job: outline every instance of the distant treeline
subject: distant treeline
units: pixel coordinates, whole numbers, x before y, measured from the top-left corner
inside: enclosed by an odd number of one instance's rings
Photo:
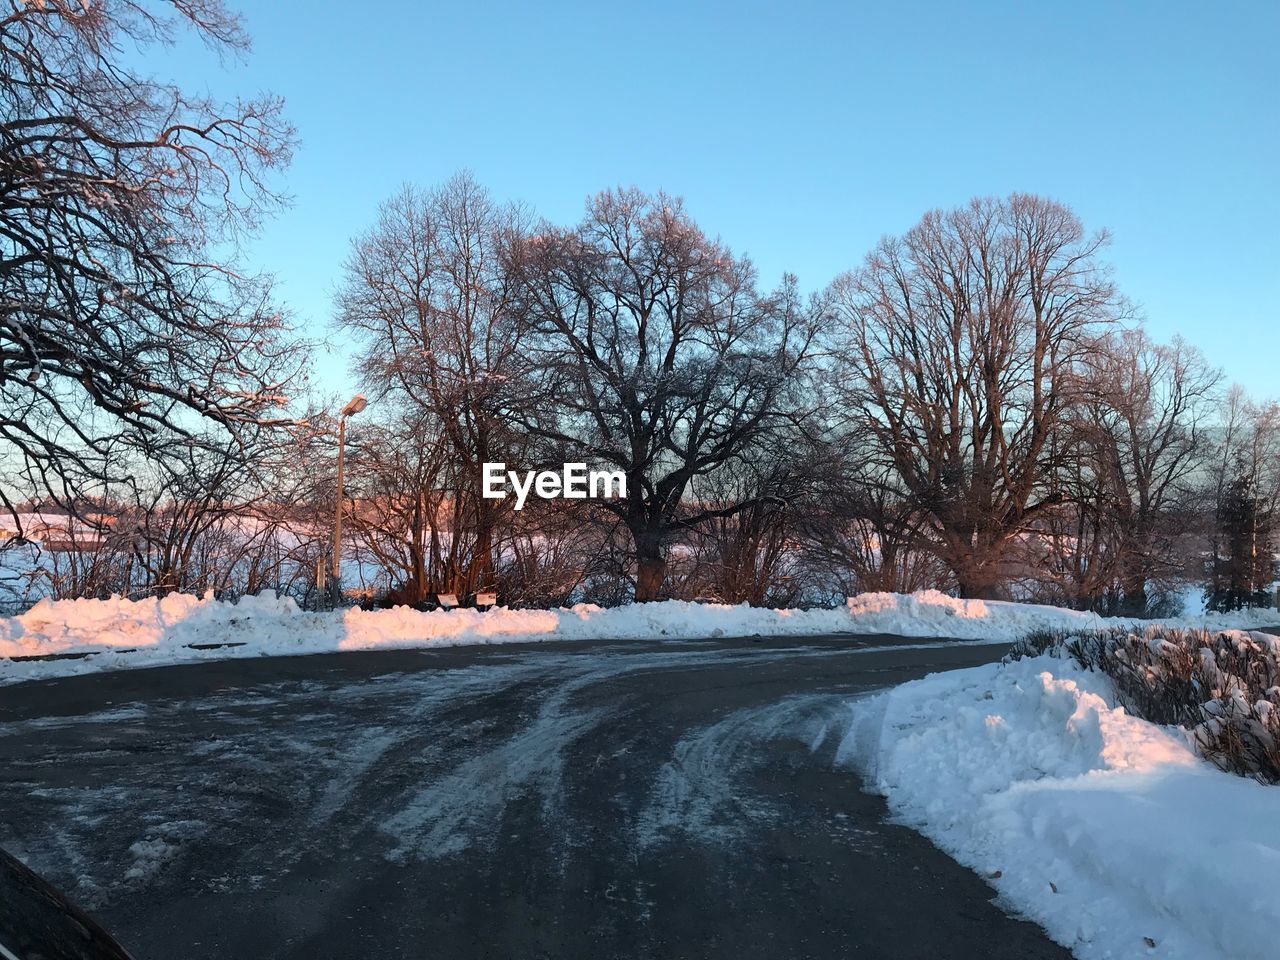
[[[1249,401],[1185,342],[1155,343],[1141,329],[1103,261],[1106,233],[1090,234],[1066,205],[1024,193],[931,212],[814,295],[789,276],[765,289],[750,262],[701,230],[676,197],[615,189],[591,197],[580,223],[558,226],[497,200],[464,174],[433,190],[404,189],[371,215],[337,282],[333,337],[355,346],[356,376],[371,405],[348,422],[344,499],[349,565],[343,581],[402,603],[496,588],[502,601],[522,605],[705,597],[758,604],[822,603],[859,590],[951,589],[966,597],[1015,596],[1110,612],[1160,613],[1189,583],[1204,587],[1217,607],[1266,602],[1273,575],[1272,520],[1280,490],[1278,408]],[[272,587],[309,598],[328,553],[336,502],[337,402],[317,402],[306,378],[311,350],[274,299],[269,278],[229,253],[280,199],[269,184],[295,141],[274,97],[220,104],[130,73],[113,52],[182,25],[232,49],[248,41],[217,3],[168,11],[168,24],[121,0],[94,9],[52,0],[20,7],[0,25],[0,146],[7,182],[0,200],[0,497],[13,520],[4,571],[60,594],[218,589],[233,593]],[[627,499],[530,501],[523,510],[481,495],[483,463],[530,471],[579,462],[626,475]],[[62,544],[29,563],[16,559],[36,538],[22,528],[32,506],[81,517],[93,548]]]

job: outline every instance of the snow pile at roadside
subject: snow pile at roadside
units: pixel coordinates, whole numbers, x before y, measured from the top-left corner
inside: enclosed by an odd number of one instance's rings
[[[312,613],[300,611],[293,601],[266,594],[228,603],[176,593],[160,599],[42,601],[23,615],[0,619],[0,682],[119,668],[150,666],[214,658],[317,653],[345,650],[553,640],[634,640],[887,633],[906,636],[1013,642],[1033,628],[1072,629],[1122,622],[1053,607],[954,599],[935,590],[908,595],[881,593],[859,595],[838,609],[782,610],[671,601],[607,609],[585,604],[558,610],[460,610],[424,612],[403,608]],[[1200,618],[1184,622],[1209,626],[1252,625],[1280,620],[1276,611],[1252,611],[1221,623]],[[77,659],[26,661],[9,659],[52,656]]]
[[[1095,613],[1028,603],[957,599],[936,590],[922,590],[912,594],[870,593],[848,598],[847,607],[860,632],[879,632],[915,636],[946,636],[961,639],[1018,640],[1035,630],[1068,631],[1091,630],[1144,622],[1129,618],[1106,618]],[[1165,619],[1161,622],[1168,626],[1201,627],[1207,629],[1242,629],[1280,624],[1280,612],[1269,609],[1251,609],[1225,614],[1206,613],[1195,616]]]
[[[608,609],[586,604],[559,610],[464,609],[424,612],[404,607],[372,611],[357,609],[320,613],[301,611],[291,599],[265,594],[230,603],[175,593],[160,599],[133,601],[123,599],[43,601],[18,617],[0,618],[0,682],[123,668],[238,657],[302,654],[369,649],[414,648],[552,640],[637,640],[826,634],[851,630],[846,610],[773,610],[671,601]],[[52,660],[21,659],[34,657],[60,657]]]
[[[840,761],[861,767],[899,820],[921,831],[960,862],[989,878],[1006,906],[1033,919],[1080,958],[1273,958],[1280,911],[1273,880],[1280,875],[1280,790],[1221,772],[1196,757],[1179,730],[1154,725],[1114,708],[1108,679],[1064,660],[1040,657],[935,675],[853,704],[854,722],[840,750]]]

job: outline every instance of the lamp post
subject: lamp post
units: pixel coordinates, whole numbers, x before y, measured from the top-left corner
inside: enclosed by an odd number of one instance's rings
[[[343,484],[344,478],[345,425],[346,418],[362,412],[367,407],[367,400],[363,394],[356,394],[340,412],[338,470],[333,553],[332,562],[332,590],[339,590]]]

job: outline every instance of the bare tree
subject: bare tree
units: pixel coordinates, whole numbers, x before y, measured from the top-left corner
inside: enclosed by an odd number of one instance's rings
[[[1280,401],[1256,402],[1240,385],[1233,385],[1222,399],[1217,420],[1216,441],[1213,446],[1210,484],[1214,501],[1220,501],[1227,486],[1242,473],[1253,478],[1258,494],[1272,508],[1280,507]]]
[[[263,178],[288,160],[293,136],[274,97],[224,105],[143,76],[127,66],[126,50],[166,43],[178,29],[190,29],[215,48],[238,55],[249,47],[240,23],[216,0],[103,0],[6,3],[0,21],[0,452],[6,473],[0,496],[13,514],[12,490],[35,487],[74,505],[87,492],[130,481],[139,458],[154,460],[204,444],[223,450],[247,424],[254,427],[270,417],[297,372],[294,345],[265,279],[245,274],[234,262],[234,243],[279,201]]]
[[[816,461],[823,466],[809,472],[817,486],[811,493],[816,506],[804,516],[803,529],[806,564],[834,581],[831,587],[844,597],[864,592],[905,592],[947,586],[950,574],[930,548],[927,536],[928,519],[913,505],[891,473],[861,457],[856,445]]]
[[[1043,481],[1054,473],[1049,440],[1079,395],[1079,366],[1116,310],[1116,293],[1096,258],[1106,235],[1088,237],[1070,209],[1039,197],[1016,194],[1004,200],[976,200],[958,210],[931,212],[901,238],[883,239],[861,268],[838,279],[828,291],[828,302],[837,319],[843,365],[839,377],[850,417],[870,440],[872,463],[886,470],[927,520],[926,540],[953,572],[963,597],[991,596],[1010,574],[1010,546],[1037,516],[1058,501]]]
[[[1120,610],[1123,598],[1119,591],[1122,550],[1113,501],[1116,490],[1113,461],[1098,454],[1108,445],[1097,424],[1087,418],[1076,425],[1084,428],[1055,438],[1054,443],[1067,446],[1067,452],[1053,455],[1058,467],[1053,486],[1061,502],[1041,514],[1024,544],[1029,570],[1025,582],[1031,597],[1037,601],[1111,613]]]
[[[1251,400],[1242,388],[1233,385],[1222,402],[1219,437],[1213,453],[1213,466],[1209,481],[1208,507],[1213,516],[1209,547],[1207,598],[1214,609],[1230,609],[1242,605],[1259,605],[1267,599],[1264,595],[1276,575],[1272,526],[1280,512],[1280,402],[1257,403]]]
[[[593,600],[609,599],[600,595],[601,580],[611,581],[617,569],[611,550],[611,525],[595,515],[600,511],[578,501],[533,500],[503,524],[503,534],[497,545],[497,583],[499,596],[505,606],[560,607],[590,594]]]
[[[507,236],[518,228],[520,212],[494,203],[468,175],[459,175],[437,190],[425,194],[408,187],[382,207],[376,227],[354,243],[338,303],[337,325],[359,338],[358,372],[395,413],[401,426],[413,423],[413,439],[440,449],[430,470],[422,462],[412,470],[417,486],[377,491],[389,503],[397,497],[420,515],[415,531],[428,519],[419,505],[448,495],[451,567],[437,587],[464,594],[493,586],[495,526],[503,510],[501,503],[480,496],[482,464],[508,459],[516,440],[502,411],[502,401],[518,355],[516,328],[507,311],[508,283],[499,252]],[[408,584],[416,602],[430,585],[415,559]],[[411,479],[399,466],[401,483]]]
[[[1116,563],[1116,589],[1123,611],[1139,615],[1148,612],[1148,589],[1153,581],[1164,581],[1181,573],[1179,545],[1187,529],[1196,490],[1212,452],[1208,428],[1215,412],[1220,372],[1210,367],[1198,350],[1177,339],[1169,346],[1153,343],[1142,329],[1129,329],[1108,337],[1088,359],[1088,393],[1082,409],[1086,418],[1080,439],[1093,479],[1097,507],[1084,507],[1110,527],[1110,554]]]
[[[357,548],[388,576],[391,600],[413,605],[439,592],[465,593],[474,562],[475,541],[467,535],[471,529],[464,514],[471,501],[457,496],[460,468],[451,445],[439,438],[434,421],[420,411],[413,411],[396,421],[363,425],[350,439],[351,482],[346,489],[348,514]]]
[[[684,501],[691,482],[735,458],[786,415],[786,393],[809,346],[812,334],[792,283],[772,298],[756,294],[754,267],[699,230],[678,200],[659,194],[652,197],[633,189],[601,193],[589,202],[585,219],[574,229],[546,228],[514,244],[511,265],[529,367],[522,378],[526,393],[512,408],[527,430],[550,444],[546,456],[620,469],[627,478],[627,499],[603,502],[630,531],[636,566],[634,599],[651,601],[663,595],[669,540],[676,531],[742,510],[746,503],[686,511]]]
[[[754,606],[791,606],[804,599],[809,584],[799,574],[799,521],[812,504],[807,496],[807,471],[798,447],[784,449],[781,444],[756,444],[710,473],[694,480],[690,487],[688,510],[713,512],[713,516],[684,537],[690,549],[689,593],[731,603],[748,603]],[[725,512],[735,505],[743,505],[735,511]]]

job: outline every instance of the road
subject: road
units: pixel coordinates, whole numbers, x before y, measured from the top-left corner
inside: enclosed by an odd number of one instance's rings
[[[1008,918],[991,902],[992,888],[908,829],[886,822],[884,801],[861,790],[857,775],[834,762],[854,697],[931,672],[988,662],[1004,652],[1000,646],[865,637],[764,641],[548,644],[237,660],[78,677],[0,688],[0,846],[22,858],[101,919],[142,960],[221,958],[770,958],[1066,958],[1030,923]]]

